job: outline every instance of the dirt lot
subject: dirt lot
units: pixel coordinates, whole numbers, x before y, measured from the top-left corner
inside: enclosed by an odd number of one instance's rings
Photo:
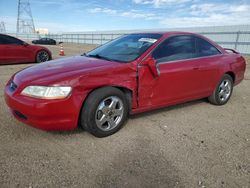
[[[226,106],[214,106],[203,100],[196,101],[134,116],[130,118],[126,126],[115,135],[102,139],[94,137],[80,129],[70,132],[45,132],[20,123],[11,116],[4,101],[3,92],[4,85],[13,73],[31,64],[0,66],[0,187],[124,187],[233,187],[250,187],[250,68],[248,65],[245,80],[235,88],[232,98]],[[66,55],[78,54],[92,48],[94,46],[66,45],[65,50]],[[50,47],[57,59],[59,51],[59,46]]]

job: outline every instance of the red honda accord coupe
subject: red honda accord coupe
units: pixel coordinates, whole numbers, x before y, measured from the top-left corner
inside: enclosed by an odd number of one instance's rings
[[[32,62],[38,62],[38,63],[47,61],[51,59],[51,53],[47,48],[40,46],[35,45],[31,45],[21,40],[14,37],[8,35],[0,34],[0,65],[3,64],[27,63]]]
[[[207,98],[214,105],[224,105],[230,98],[234,86],[243,81],[246,64],[244,58],[237,52],[224,49],[212,41],[198,34],[182,32],[167,32],[165,33],[143,33],[126,35],[103,45],[83,55],[50,61],[30,67],[16,73],[8,82],[5,89],[5,100],[15,117],[21,121],[35,127],[47,130],[68,130],[73,129],[80,125],[86,130],[98,137],[105,137],[118,131],[125,122],[129,114],[137,113],[198,99]]]

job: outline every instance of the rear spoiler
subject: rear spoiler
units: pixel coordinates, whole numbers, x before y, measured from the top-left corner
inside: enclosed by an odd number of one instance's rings
[[[234,50],[235,49],[224,48],[224,50],[234,52],[232,53],[238,54],[240,53]]]

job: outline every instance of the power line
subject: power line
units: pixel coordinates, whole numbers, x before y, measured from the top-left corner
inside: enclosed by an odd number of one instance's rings
[[[17,33],[35,33],[35,28],[34,23],[30,6],[29,0],[18,0],[18,9],[17,26]]]

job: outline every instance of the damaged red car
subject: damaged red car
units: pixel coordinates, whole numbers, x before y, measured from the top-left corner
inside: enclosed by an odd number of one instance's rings
[[[202,98],[207,98],[212,104],[222,105],[227,103],[233,91],[233,87],[243,81],[246,64],[244,58],[238,53],[233,50],[224,49],[214,42],[198,34],[182,32],[167,32],[163,33],[141,33],[125,35],[101,46],[83,55],[54,60],[27,68],[14,74],[8,82],[5,89],[5,99],[13,114],[18,120],[38,128],[48,130],[67,130],[74,129],[79,125],[97,137],[105,137],[118,131],[122,126],[130,114],[142,112]]]

